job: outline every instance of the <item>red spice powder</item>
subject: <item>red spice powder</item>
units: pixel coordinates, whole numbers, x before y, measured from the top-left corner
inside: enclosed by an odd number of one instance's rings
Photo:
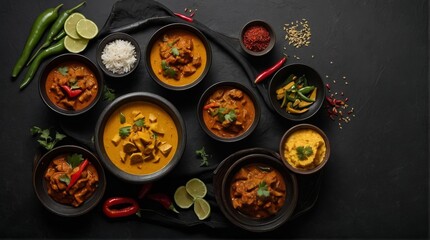
[[[268,47],[270,40],[270,36],[269,31],[265,28],[261,26],[252,26],[248,28],[244,31],[243,38],[243,42],[246,48],[252,51],[258,52],[262,51]]]

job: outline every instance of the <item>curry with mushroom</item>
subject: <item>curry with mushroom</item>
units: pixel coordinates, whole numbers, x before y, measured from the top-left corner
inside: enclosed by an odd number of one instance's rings
[[[48,195],[57,202],[77,207],[92,196],[96,189],[99,181],[99,176],[95,167],[88,161],[86,165],[82,163],[89,160],[84,160],[80,154],[66,154],[55,157],[50,163],[45,173],[44,177],[46,181]]]
[[[150,174],[158,171],[165,167],[171,160],[175,154],[178,144],[178,133],[177,128],[171,116],[159,106],[149,102],[139,101],[125,104],[113,112],[109,117],[106,123],[103,133],[103,143],[105,151],[109,158],[115,166],[127,173],[137,175]]]
[[[203,119],[205,124],[210,131],[216,135],[223,138],[233,138],[241,135],[249,129],[255,118],[255,107],[253,102],[247,94],[241,90],[230,86],[224,86],[214,91],[205,102],[203,109]]]
[[[175,29],[165,34],[153,44],[150,54],[150,64],[155,74],[163,83],[173,86],[185,86],[190,84],[197,80],[204,71],[207,60],[206,48],[201,39],[191,32],[183,29]]]
[[[286,196],[286,185],[283,176],[275,169],[269,166],[261,164],[250,164],[241,168],[233,177],[230,189],[230,195],[233,208],[250,217],[261,219],[274,215],[281,209],[285,202]]]
[[[61,109],[78,111],[85,108],[91,104],[96,97],[99,90],[98,82],[93,72],[84,64],[77,62],[68,62],[62,64],[51,70],[47,76],[45,87],[46,93],[50,101]]]

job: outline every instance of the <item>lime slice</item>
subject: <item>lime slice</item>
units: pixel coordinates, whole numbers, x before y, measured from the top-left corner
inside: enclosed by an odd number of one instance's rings
[[[76,31],[79,36],[85,39],[93,39],[98,33],[98,28],[96,24],[92,21],[84,18],[84,19],[79,20],[76,25]]]
[[[188,193],[190,195],[195,199],[198,198],[202,198],[206,195],[207,191],[207,190],[206,186],[204,182],[197,178],[193,178],[188,181],[185,186]]]
[[[192,205],[194,202],[194,200],[192,196],[187,193],[185,186],[181,186],[179,187],[178,187],[174,194],[174,200],[176,204],[177,205],[181,208],[183,209],[187,209],[192,206]]]
[[[203,220],[209,217],[211,212],[211,208],[209,203],[204,199],[200,198],[196,198],[194,204],[194,211],[197,216],[199,220]]]
[[[83,51],[86,47],[88,44],[89,40],[87,39],[74,39],[69,36],[66,36],[64,40],[64,45],[66,49],[70,52],[75,53],[79,53]]]
[[[76,30],[76,26],[79,20],[84,19],[85,19],[85,16],[83,14],[75,12],[76,13],[72,13],[66,20],[64,24],[64,29],[67,35],[74,39],[79,39],[81,38],[78,34]]]

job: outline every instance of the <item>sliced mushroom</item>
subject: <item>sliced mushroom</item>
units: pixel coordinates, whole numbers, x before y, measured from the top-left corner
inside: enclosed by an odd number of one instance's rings
[[[144,160],[142,153],[138,152],[139,153],[135,153],[131,154],[130,159],[130,164],[134,165],[135,164],[142,163]]]

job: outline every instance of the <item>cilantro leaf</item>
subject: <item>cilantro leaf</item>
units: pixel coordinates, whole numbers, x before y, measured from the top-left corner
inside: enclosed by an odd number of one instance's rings
[[[195,153],[201,158],[201,162],[200,166],[208,166],[209,164],[208,160],[209,156],[205,151],[205,149],[203,146],[200,150],[196,150]]]
[[[169,66],[165,60],[162,60],[161,63],[163,72],[168,76],[171,77],[175,77],[177,73],[176,72],[174,69]]]
[[[237,118],[237,116],[234,110],[230,110],[227,114],[224,115],[225,120],[229,121],[227,122],[232,122],[236,120]]]
[[[305,160],[314,153],[313,152],[313,151],[311,147],[309,146],[300,146],[296,148],[297,155],[300,161],[301,160]]]
[[[175,56],[179,56],[179,51],[176,47],[172,47],[171,49],[171,53]]]
[[[124,138],[130,135],[131,131],[131,126],[124,126],[126,127],[122,127],[119,129],[119,133],[120,137]]]
[[[64,174],[60,176],[59,179],[59,180],[67,185],[71,184],[70,183],[70,179],[68,175],[66,174]]]
[[[76,167],[84,160],[82,154],[79,154],[75,153],[71,155],[67,155],[66,160],[67,158],[67,161],[73,169],[74,168]]]
[[[139,119],[134,122],[134,125],[138,126],[136,127],[141,127],[145,126],[145,122],[143,118]]]
[[[270,196],[270,192],[268,188],[268,186],[265,181],[261,181],[258,186],[257,192],[257,196],[260,197],[268,197]]]
[[[115,92],[116,91],[110,88],[105,85],[103,89],[103,97],[104,95],[103,99],[109,101],[113,101],[116,97]]]
[[[68,75],[68,67],[66,66],[62,67],[59,67],[58,70],[63,76]]]
[[[29,129],[33,137],[34,136],[38,135],[38,138],[37,142],[43,147],[47,150],[51,150],[57,143],[66,137],[66,135],[61,134],[55,131],[55,135],[54,139],[51,135],[50,129],[41,129],[40,127],[34,126]]]
[[[126,118],[124,114],[121,112],[119,117],[121,125],[122,123],[123,125],[126,121]]]

